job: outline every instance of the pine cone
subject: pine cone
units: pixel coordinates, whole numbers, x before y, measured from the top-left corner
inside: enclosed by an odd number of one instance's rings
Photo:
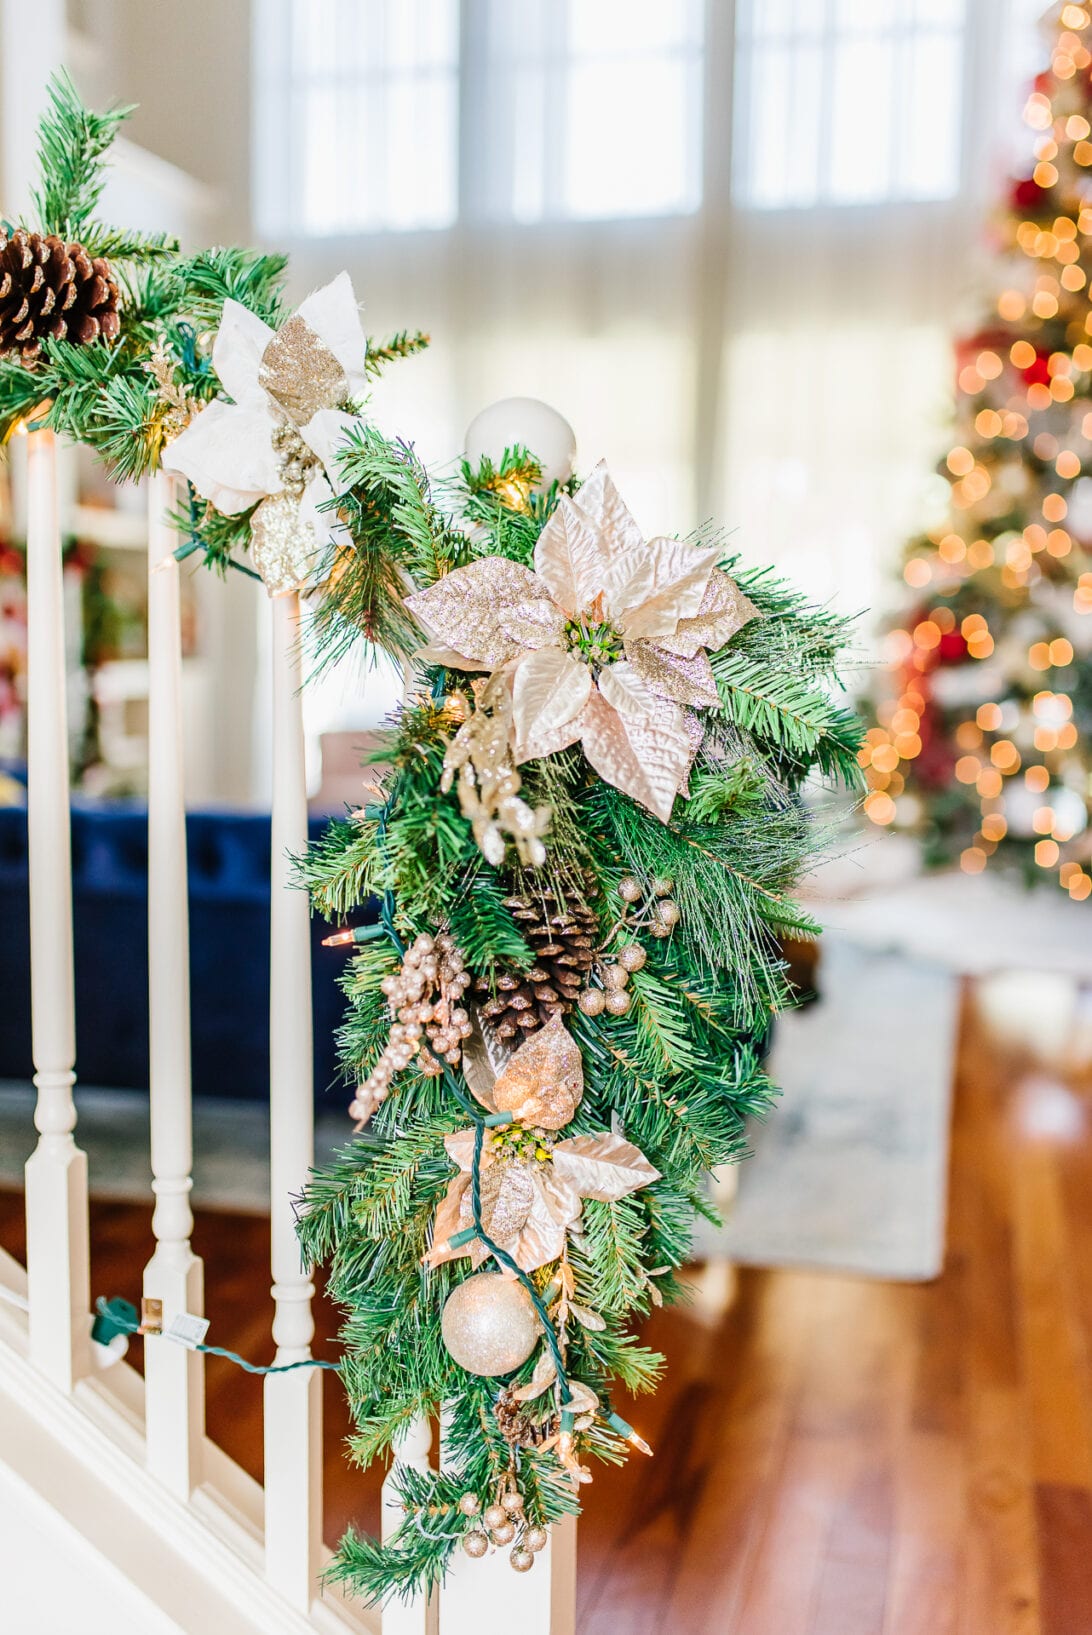
[[[553,889],[533,886],[504,900],[535,956],[535,965],[526,972],[498,969],[493,985],[485,976],[478,978],[475,985],[480,1014],[500,1040],[532,1035],[555,1014],[567,1015],[573,1007],[591,969],[598,935],[598,918],[578,888],[566,888],[560,898]]]
[[[82,245],[18,228],[9,237],[0,230],[0,355],[19,352],[28,366],[37,360],[42,339],[50,337],[82,345],[97,339],[115,340],[119,332],[118,287],[107,260],[90,257]]]
[[[536,1419],[534,1415],[536,1405],[526,1405],[517,1400],[511,1388],[507,1388],[500,1393],[494,1406],[494,1413],[500,1434],[511,1447],[536,1447],[557,1433],[560,1421],[558,1414],[548,1412],[544,1417]]]

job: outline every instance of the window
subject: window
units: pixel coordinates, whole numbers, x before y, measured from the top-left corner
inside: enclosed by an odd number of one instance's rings
[[[255,148],[257,217],[265,234],[317,237],[388,230],[450,227],[460,214],[519,222],[652,216],[693,211],[701,202],[702,0],[443,0],[263,0],[261,29],[255,31]]]
[[[459,0],[265,0],[260,27],[255,27],[257,128],[255,141],[257,216],[263,232],[317,237],[391,229],[433,228],[451,225],[457,214]]]
[[[487,36],[493,86],[486,151],[496,157],[486,189],[488,213],[519,221],[565,218],[599,219],[684,213],[697,208],[701,198],[702,12],[701,0],[594,0],[521,0],[490,0]]]
[[[735,82],[736,120],[734,192],[742,204],[767,209],[944,199],[958,193],[961,177],[962,68],[965,0],[739,0]]]

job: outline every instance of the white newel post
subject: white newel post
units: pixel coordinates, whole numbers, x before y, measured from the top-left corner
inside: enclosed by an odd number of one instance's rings
[[[189,953],[183,742],[179,563],[172,557],[177,540],[168,520],[174,499],[174,480],[158,471],[149,481],[148,515],[149,784],[148,789],[148,921],[151,1160],[155,1206],[152,1224],[157,1247],[144,1272],[144,1295],[162,1300],[165,1324],[179,1312],[203,1312],[203,1267],[190,1245],[193,1220],[190,1203],[192,1156]],[[204,1424],[204,1372],[202,1355],[177,1344],[148,1344],[145,1353],[147,1467],[183,1500],[200,1483]]]
[[[382,1492],[381,1528],[384,1544],[389,1540],[406,1519],[395,1485],[399,1467],[408,1467],[425,1474],[430,1468],[429,1453],[432,1443],[432,1429],[427,1419],[416,1418],[394,1443],[395,1458],[384,1482]],[[417,1594],[410,1601],[392,1600],[383,1609],[382,1635],[439,1635],[439,1593],[428,1596]]]
[[[509,1635],[514,1629],[520,1635],[575,1635],[576,1518],[568,1518],[550,1528],[549,1540],[529,1572],[517,1575],[509,1563],[510,1547],[492,1550],[485,1558],[472,1559],[456,1548],[440,1597],[439,1635],[461,1635],[472,1630],[478,1635]],[[440,1464],[446,1463],[442,1434]]]
[[[61,545],[55,439],[51,431],[36,431],[28,436],[27,513],[28,639],[28,801],[32,1051],[35,1070],[37,1146],[26,1167],[27,1253],[31,1356],[37,1367],[66,1392],[89,1367],[89,1241],[86,1155],[74,1143],[75,1026],[68,750]]]
[[[306,893],[291,882],[292,861],[307,845],[307,813],[299,645],[299,599],[294,593],[273,598],[273,772],[271,846],[270,1088],[272,1291],[275,1303],[273,1330],[278,1365],[308,1359],[314,1328],[311,1305],[314,1290],[309,1271],[302,1267],[293,1204],[306,1183],[313,1158],[312,1016],[309,909]],[[314,1368],[267,1376],[265,1384],[265,1532],[267,1577],[299,1610],[307,1610],[315,1593],[322,1541],[321,1374]]]

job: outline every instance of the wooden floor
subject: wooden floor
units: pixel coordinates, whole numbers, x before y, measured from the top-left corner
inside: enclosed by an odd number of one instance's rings
[[[635,1405],[631,1415],[656,1448],[656,1458],[597,1475],[580,1529],[580,1635],[1068,1635],[1092,1633],[1092,1084],[1078,1071],[1035,1060],[1020,1042],[1003,1042],[970,1000],[965,1008],[956,1093],[948,1260],[943,1277],[930,1286],[898,1286],[784,1271],[744,1271],[733,1294],[715,1270],[698,1276],[692,1310],[657,1315],[646,1334],[669,1358],[668,1380],[656,1399]],[[206,1260],[211,1340],[268,1361],[271,1307],[252,1271],[268,1251],[265,1221],[205,1214],[197,1224],[196,1245]],[[93,1207],[93,1289],[136,1297],[150,1240],[147,1210],[100,1202]],[[260,1383],[215,1358],[207,1366],[211,1433],[245,1466],[261,1473]],[[348,1429],[335,1378],[325,1375],[327,1426],[326,1486],[331,1535],[349,1520],[376,1526],[379,1474],[357,1474],[342,1461],[339,1444]],[[21,1254],[20,1200],[0,1195],[0,1243]],[[335,1314],[320,1302],[319,1334],[334,1333]]]

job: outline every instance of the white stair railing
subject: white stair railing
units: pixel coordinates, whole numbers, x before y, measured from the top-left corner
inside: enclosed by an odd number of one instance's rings
[[[264,1400],[264,1534],[243,1519],[237,1473],[205,1436],[203,1358],[183,1346],[152,1338],[145,1345],[143,1437],[139,1436],[140,1382],[123,1368],[125,1412],[105,1466],[138,1459],[155,1498],[146,1515],[165,1538],[187,1537],[195,1572],[215,1561],[221,1583],[246,1574],[270,1630],[383,1630],[384,1635],[529,1635],[572,1635],[575,1528],[561,1526],[526,1578],[511,1572],[506,1552],[475,1562],[457,1552],[450,1579],[439,1592],[367,1614],[323,1593],[321,1374],[308,1366],[266,1376]],[[64,638],[55,441],[50,432],[34,432],[28,438],[28,752],[33,1040],[39,1142],[26,1170],[30,1367],[65,1394],[67,1421],[58,1414],[57,1437],[73,1442],[73,1414],[85,1416],[88,1437],[105,1433],[101,1393],[79,1385],[90,1370],[87,1165],[74,1140],[75,1023]],[[169,518],[175,497],[170,478],[159,473],[149,483],[149,967],[151,1147],[155,1250],[144,1272],[143,1295],[162,1303],[163,1319],[203,1312],[203,1268],[191,1245],[192,1116],[188,926],[178,566]],[[293,1209],[313,1160],[312,1026],[309,916],[306,895],[292,881],[292,861],[307,845],[307,821],[299,639],[299,598],[293,594],[272,601],[273,785],[271,838],[270,1045],[271,1268],[277,1365],[309,1362],[314,1330],[311,1271],[301,1264]],[[395,1486],[400,1468],[428,1470],[432,1431],[418,1420],[403,1435],[383,1491],[383,1532],[388,1538],[403,1520]],[[224,1548],[235,1551],[236,1577],[224,1572]],[[209,1527],[207,1551],[191,1545]]]
[[[299,598],[295,592],[272,598],[273,777],[271,839],[270,1034],[271,1265],[273,1278],[275,1361],[279,1366],[308,1360],[314,1327],[311,1305],[314,1290],[309,1271],[302,1266],[293,1205],[308,1178],[313,1158],[313,1062],[309,907],[306,895],[292,879],[293,862],[307,845],[307,811],[299,636]],[[294,1605],[306,1610],[314,1593],[322,1541],[321,1376],[316,1369],[302,1368],[265,1377],[266,1571],[272,1581]]]
[[[37,430],[27,437],[28,811],[32,1033],[38,1143],[26,1166],[27,1261],[31,1356],[36,1367],[66,1393],[89,1366],[89,1235],[86,1155],[74,1144],[75,1022],[67,718],[61,542],[55,437],[51,431]]]
[[[152,1224],[157,1246],[144,1272],[143,1294],[162,1303],[164,1324],[180,1313],[203,1313],[203,1266],[191,1249],[192,1121],[187,854],[184,788],[179,564],[172,554],[178,541],[168,519],[174,502],[174,479],[159,471],[150,479],[148,494],[148,649],[149,653],[148,910],[150,1143],[155,1205]],[[179,1345],[151,1343],[145,1357],[147,1462],[149,1470],[183,1501],[201,1481],[204,1428],[204,1372],[202,1355]]]

